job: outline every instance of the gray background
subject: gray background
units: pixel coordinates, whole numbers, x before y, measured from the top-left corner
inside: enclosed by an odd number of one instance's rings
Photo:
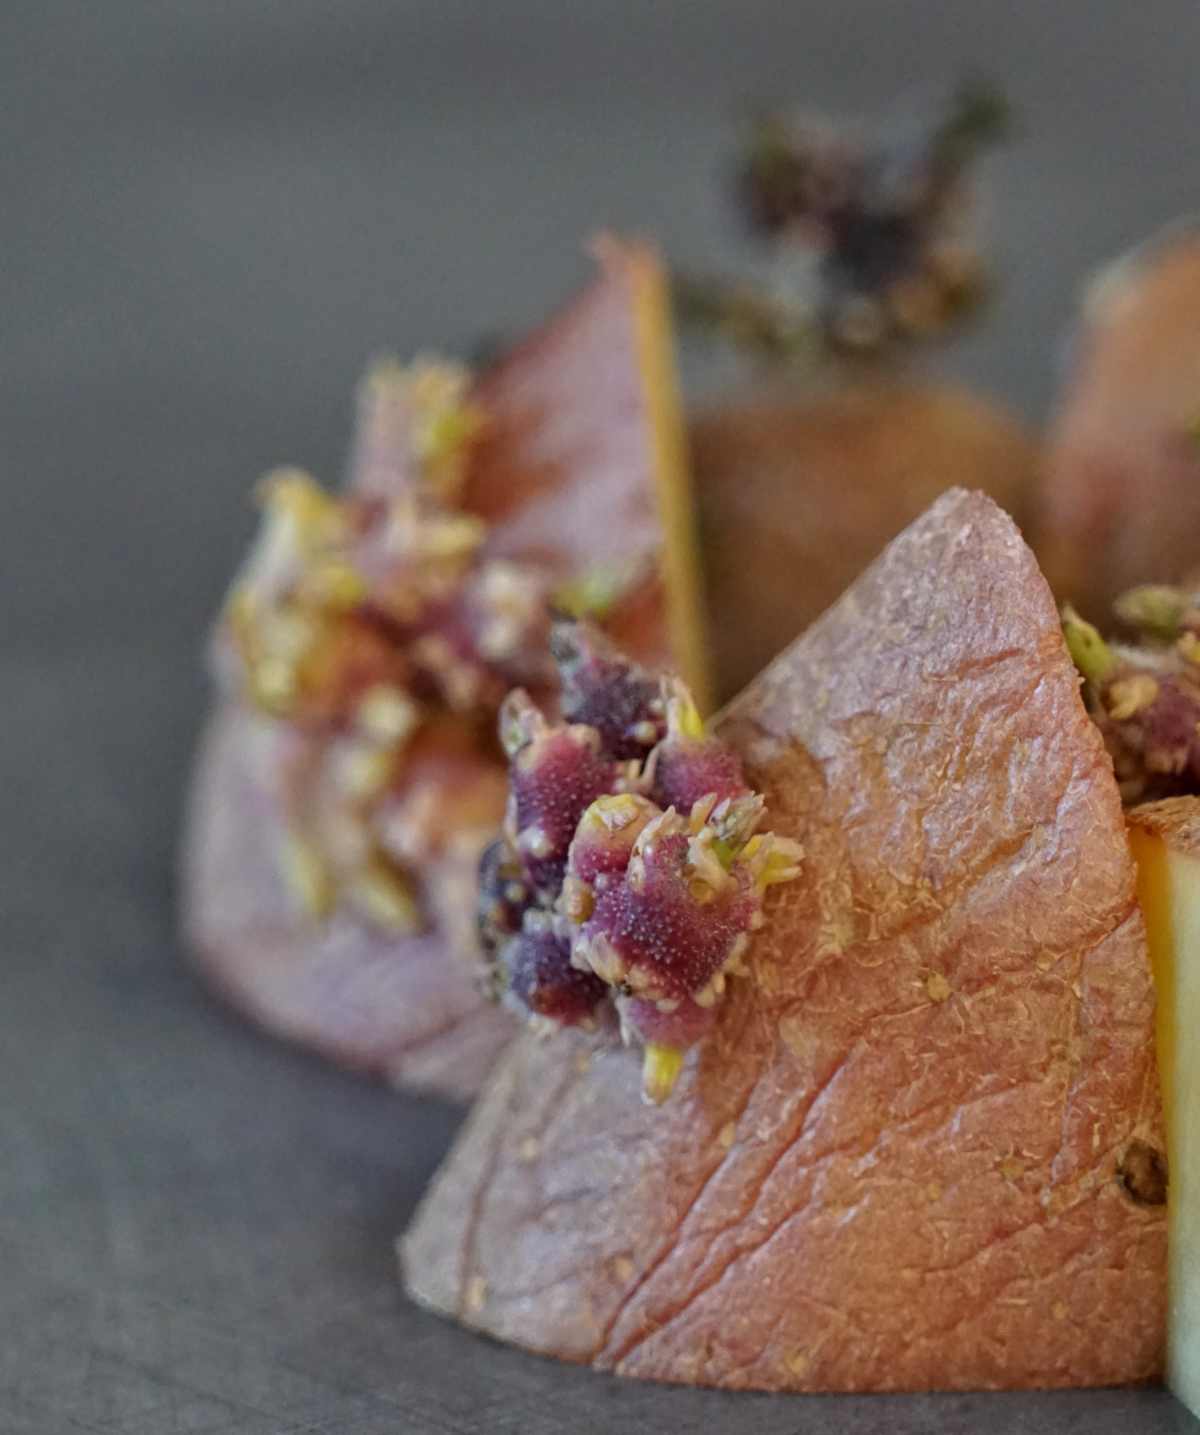
[[[182,965],[173,934],[173,847],[187,755],[204,707],[196,650],[250,523],[246,487],[269,464],[294,459],[332,477],[346,438],[349,390],[366,355],[380,348],[458,347],[530,323],[584,273],[576,241],[601,223],[645,229],[693,264],[742,259],[715,181],[744,103],[770,96],[870,111],[900,89],[981,65],[1004,81],[1023,115],[1024,139],[987,166],[1005,298],[988,323],[936,362],[1039,418],[1051,396],[1062,328],[1088,265],[1196,202],[1200,10],[1194,0],[1136,4],[749,0],[571,4],[546,0],[238,3],[8,0],[0,9],[0,483],[0,1261],[0,1431],[366,1435],[386,1431],[819,1431],[1169,1431],[1196,1428],[1161,1392],[883,1400],[773,1399],[638,1387],[537,1361],[473,1338],[408,1308],[394,1286],[391,1245],[450,1137],[458,1114],[349,1080],[244,1029],[209,1002]]]

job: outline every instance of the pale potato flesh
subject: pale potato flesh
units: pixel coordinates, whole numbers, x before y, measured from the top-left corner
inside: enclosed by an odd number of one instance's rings
[[[1169,1158],[1169,1254],[1168,1381],[1181,1399],[1200,1417],[1200,799],[1182,798],[1149,805],[1130,814],[1131,840],[1139,868],[1139,895],[1146,920],[1158,1000],[1158,1045]]]

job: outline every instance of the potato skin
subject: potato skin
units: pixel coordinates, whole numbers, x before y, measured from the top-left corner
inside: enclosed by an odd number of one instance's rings
[[[1134,1138],[1162,1146],[1153,1043],[1153,994],[1118,793],[1097,733],[1084,714],[1048,588],[1012,523],[983,496],[956,491],[905,532],[841,601],[725,711],[718,728],[743,754],[749,780],[766,794],[772,829],[805,843],[805,875],[771,894],[768,925],[750,948],[755,980],[734,983],[713,1038],[688,1063],[672,1101],[655,1111],[638,1101],[638,1056],[595,1036],[518,1041],[506,1056],[402,1243],[408,1291],[429,1307],[524,1348],[641,1378],[736,1388],[861,1391],[1094,1385],[1153,1379],[1162,1369],[1165,1315],[1164,1209],[1135,1205],[1118,1182],[1118,1163]]]
[[[1035,446],[1019,424],[999,407],[957,388],[883,378],[833,381],[807,394],[762,395],[726,402],[693,416],[688,430],[699,515],[708,620],[720,695],[727,699],[740,690],[847,589],[890,540],[949,488],[964,481],[988,494],[1020,522],[1035,473]]]
[[[1194,432],[1200,416],[1200,234],[1180,230],[1167,235],[1102,272],[1091,287],[1075,340],[1069,374],[1049,428],[1045,476],[1033,520],[1033,541],[1054,592],[1096,622],[1106,622],[1115,596],[1140,582],[1179,582],[1200,567],[1200,445]]]

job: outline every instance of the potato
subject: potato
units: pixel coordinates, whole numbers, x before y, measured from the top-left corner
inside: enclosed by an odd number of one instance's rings
[[[497,556],[542,561],[566,581],[591,573],[634,571],[643,581],[604,621],[609,633],[640,659],[653,664],[669,659],[702,699],[709,693],[708,659],[702,624],[699,568],[665,277],[651,251],[603,238],[596,247],[602,275],[577,301],[482,377],[477,396],[491,418],[469,480],[465,505],[494,525],[489,551]]]
[[[1158,995],[1158,1041],[1167,1129],[1170,1253],[1169,1288],[1168,1379],[1180,1398],[1200,1417],[1200,1140],[1195,1113],[1200,1107],[1200,1052],[1195,1035],[1200,1031],[1200,798],[1172,798],[1135,809],[1129,815],[1131,842],[1139,870],[1139,894],[1146,921]]]
[[[713,1035],[688,1058],[673,1097],[658,1109],[639,1100],[640,1055],[601,1035],[522,1036],[506,1055],[402,1242],[407,1290],[428,1307],[523,1348],[636,1377],[737,1388],[861,1391],[1071,1386],[1151,1379],[1162,1370],[1165,1332],[1166,1211],[1140,1199],[1132,1169],[1162,1145],[1153,1048],[1154,997],[1120,800],[1099,735],[1084,711],[1051,594],[1012,522],[983,495],[952,491],[904,532],[833,608],[718,717],[717,731],[738,748],[774,831],[804,843],[803,875],[768,894],[767,922],[747,952],[754,976],[731,983]]]
[[[286,861],[300,885],[321,883],[313,862],[283,845],[283,790],[288,771],[320,766],[320,743],[226,702],[213,719],[198,760],[183,853],[184,930],[197,962],[229,998],[267,1027],[357,1067],[462,1097],[473,1093],[511,1029],[511,1019],[481,1002],[473,963],[475,876],[480,851],[501,823],[506,782],[498,745],[467,747],[435,736],[405,773],[405,794],[429,790],[439,819],[439,851],[420,878],[429,931],[404,937],[338,910],[321,922],[305,916],[283,875]],[[634,580],[604,621],[618,641],[650,662],[674,656],[701,693],[707,690],[698,614],[698,582],[663,274],[651,252],[608,239],[597,245],[600,274],[558,317],[482,377],[475,392],[487,415],[485,437],[468,470],[465,507],[490,521],[487,550],[492,556],[536,560],[558,578],[605,582],[630,574]],[[387,493],[408,482],[405,412],[367,386],[351,466],[351,484],[362,490]]]
[[[1200,545],[1200,284],[1200,235],[1176,229],[1106,269],[1090,286],[1068,378],[1051,423],[1045,477],[1033,523],[1034,545],[1055,593],[1095,621],[1105,621],[1115,596],[1138,583],[1179,581],[1195,571]]]
[[[727,402],[694,416],[688,429],[698,510],[708,627],[720,697],[730,698],[836,600],[891,539],[949,487],[965,480],[990,495],[1020,521],[1035,469],[1035,447],[1016,421],[995,405],[957,389],[905,380],[828,384],[807,395],[770,395]]]

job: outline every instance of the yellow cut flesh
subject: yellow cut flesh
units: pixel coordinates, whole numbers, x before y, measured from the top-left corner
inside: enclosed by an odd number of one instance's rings
[[[1130,835],[1139,870],[1139,897],[1146,921],[1157,996],[1157,1047],[1167,1129],[1169,1177],[1168,1215],[1169,1235],[1168,1383],[1183,1402],[1200,1417],[1200,857],[1176,851],[1161,836],[1133,828]]]
[[[702,712],[708,714],[712,706],[712,683],[702,625],[701,574],[683,416],[673,344],[673,330],[667,281],[660,264],[642,259],[632,267],[636,343],[646,399],[658,510],[664,538],[662,564],[672,650],[677,671],[682,674]]]

